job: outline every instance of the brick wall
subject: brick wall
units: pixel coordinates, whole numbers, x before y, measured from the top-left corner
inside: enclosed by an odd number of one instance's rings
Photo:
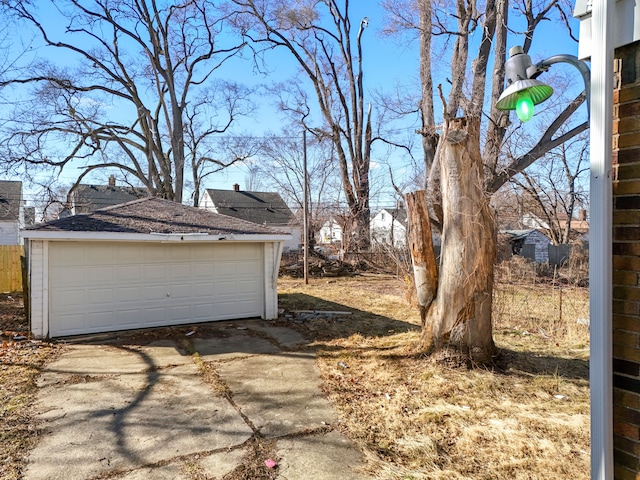
[[[613,137],[613,297],[613,368],[614,408],[613,415],[615,478],[619,480],[640,479],[640,251],[640,41],[616,50]]]

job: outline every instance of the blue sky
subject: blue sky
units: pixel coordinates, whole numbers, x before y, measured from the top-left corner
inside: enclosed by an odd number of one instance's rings
[[[365,78],[367,91],[397,88],[416,91],[419,87],[417,42],[410,43],[400,40],[385,38],[379,34],[384,21],[384,13],[376,1],[356,1],[351,3],[351,13],[352,23],[357,26],[361,18],[368,16],[370,25],[363,35]],[[558,30],[561,26],[547,22],[536,35],[530,54],[534,62],[558,53],[577,54],[577,44],[569,39],[565,34],[559,35]],[[280,124],[281,119],[270,99],[262,99],[257,119],[242,121],[234,130],[239,133],[249,131],[258,136],[270,131],[277,133],[276,127]],[[247,171],[246,167],[237,167],[208,178],[205,188],[230,188],[235,182],[244,187]],[[272,53],[272,73],[268,80],[291,78],[297,75],[297,69],[286,51]],[[227,69],[228,78],[239,76],[250,83],[261,83],[267,81],[264,77],[253,77],[251,64],[234,61]],[[77,175],[77,169],[71,168],[61,173],[60,182],[69,185],[74,181]],[[395,162],[394,170],[400,175],[407,164],[406,159],[398,155],[395,159],[391,157],[391,162]],[[398,124],[398,129],[406,129],[409,134],[415,129],[415,125],[409,121]],[[66,62],[68,57],[60,56],[58,51],[46,54],[57,62]],[[87,182],[102,183],[107,174],[103,173],[92,177],[87,177]],[[379,158],[373,160],[388,161],[386,149],[378,150]],[[581,89],[579,76],[568,68],[566,75],[576,77],[576,87]],[[515,35],[511,40],[509,46],[522,43]],[[50,19],[62,27],[63,22],[55,22],[55,16],[52,12]],[[386,197],[378,202],[382,204],[389,203],[390,199]],[[577,19],[574,23],[577,34]],[[449,70],[444,66],[443,71]]]

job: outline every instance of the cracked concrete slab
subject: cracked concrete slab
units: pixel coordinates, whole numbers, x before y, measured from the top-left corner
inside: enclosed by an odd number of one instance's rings
[[[334,480],[338,478],[342,480],[364,480],[368,478],[355,470],[362,463],[362,455],[345,436],[338,432],[332,431],[324,434],[296,437],[279,440],[277,444],[278,450],[280,479],[297,479]],[[336,465],[340,465],[340,477],[336,477]]]
[[[266,354],[274,354],[280,351],[277,345],[263,338],[252,337],[247,335],[246,331],[236,331],[223,338],[194,338],[193,343],[194,347],[204,361],[230,359],[249,355]]]
[[[207,478],[220,479],[236,468],[242,461],[247,452],[244,448],[231,451],[219,452],[204,456],[199,459],[199,464]]]
[[[72,374],[67,377],[76,380],[56,383],[43,389],[36,406],[41,413],[38,418],[45,433],[41,441],[31,453],[25,478],[32,480],[62,478],[67,480],[84,479],[111,471],[142,466],[184,455],[243,444],[253,433],[226,399],[215,396],[208,386],[202,382],[195,364],[162,369],[146,364],[146,371],[140,368],[140,357],[132,352],[128,353],[132,365],[122,366],[123,375],[118,375],[115,366],[103,369],[111,375],[86,381],[80,364],[70,369],[69,358],[79,358],[72,351],[48,367],[59,372],[61,364]],[[99,350],[103,364],[110,364],[112,358],[118,364],[124,364],[121,352],[110,348]],[[89,371],[95,373],[96,367],[90,364]],[[133,369],[142,373],[130,373]]]
[[[97,478],[113,478],[118,480],[211,478],[220,479],[248,461],[256,461],[259,469],[265,459],[256,458],[250,438],[263,435],[274,444],[279,459],[278,478],[284,480],[365,479],[356,472],[362,460],[357,449],[341,434],[332,430],[338,416],[321,392],[321,382],[313,351],[289,351],[306,346],[306,340],[294,330],[255,320],[242,325],[211,327],[210,338],[190,337],[186,340],[161,339],[146,345],[123,346],[88,344],[77,341],[56,361],[47,366],[37,382],[40,387],[36,404],[38,427],[43,432],[39,444],[29,453],[24,480],[75,480]],[[204,379],[194,356],[188,355],[186,342],[190,342],[202,360],[209,362],[231,393],[229,398],[221,396]]]
[[[184,467],[178,464],[171,464],[150,468],[143,468],[126,473],[125,474],[112,477],[115,480],[147,480],[151,479],[156,480],[190,480],[191,476],[187,476],[184,471]]]
[[[232,391],[234,401],[262,434],[268,437],[275,437],[294,433],[301,430],[322,428],[336,421],[336,415],[330,404],[321,394],[319,374],[315,365],[315,356],[310,353],[286,352],[279,355],[261,355],[220,363],[217,368],[222,379]]]

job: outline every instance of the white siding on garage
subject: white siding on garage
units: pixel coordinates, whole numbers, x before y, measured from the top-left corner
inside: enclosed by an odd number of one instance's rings
[[[186,244],[142,242],[138,243],[106,242],[49,242],[49,335],[53,337],[89,333],[240,318],[260,317],[264,315],[264,247],[262,243],[192,243]]]
[[[48,336],[47,316],[48,302],[48,291],[46,262],[48,247],[48,242],[38,240],[30,242],[28,255],[30,266],[29,265],[30,286],[29,297],[30,305],[29,312],[31,328],[32,333],[37,337],[44,337]]]

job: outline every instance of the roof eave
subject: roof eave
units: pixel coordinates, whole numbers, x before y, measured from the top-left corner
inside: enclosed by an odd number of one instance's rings
[[[290,239],[293,235],[268,233],[262,234],[229,234],[189,233],[149,233],[99,232],[44,231],[39,230],[22,230],[20,233],[22,238],[32,240],[78,241],[106,241],[139,242],[181,242],[185,243],[200,242],[239,242],[260,242],[283,241]]]

